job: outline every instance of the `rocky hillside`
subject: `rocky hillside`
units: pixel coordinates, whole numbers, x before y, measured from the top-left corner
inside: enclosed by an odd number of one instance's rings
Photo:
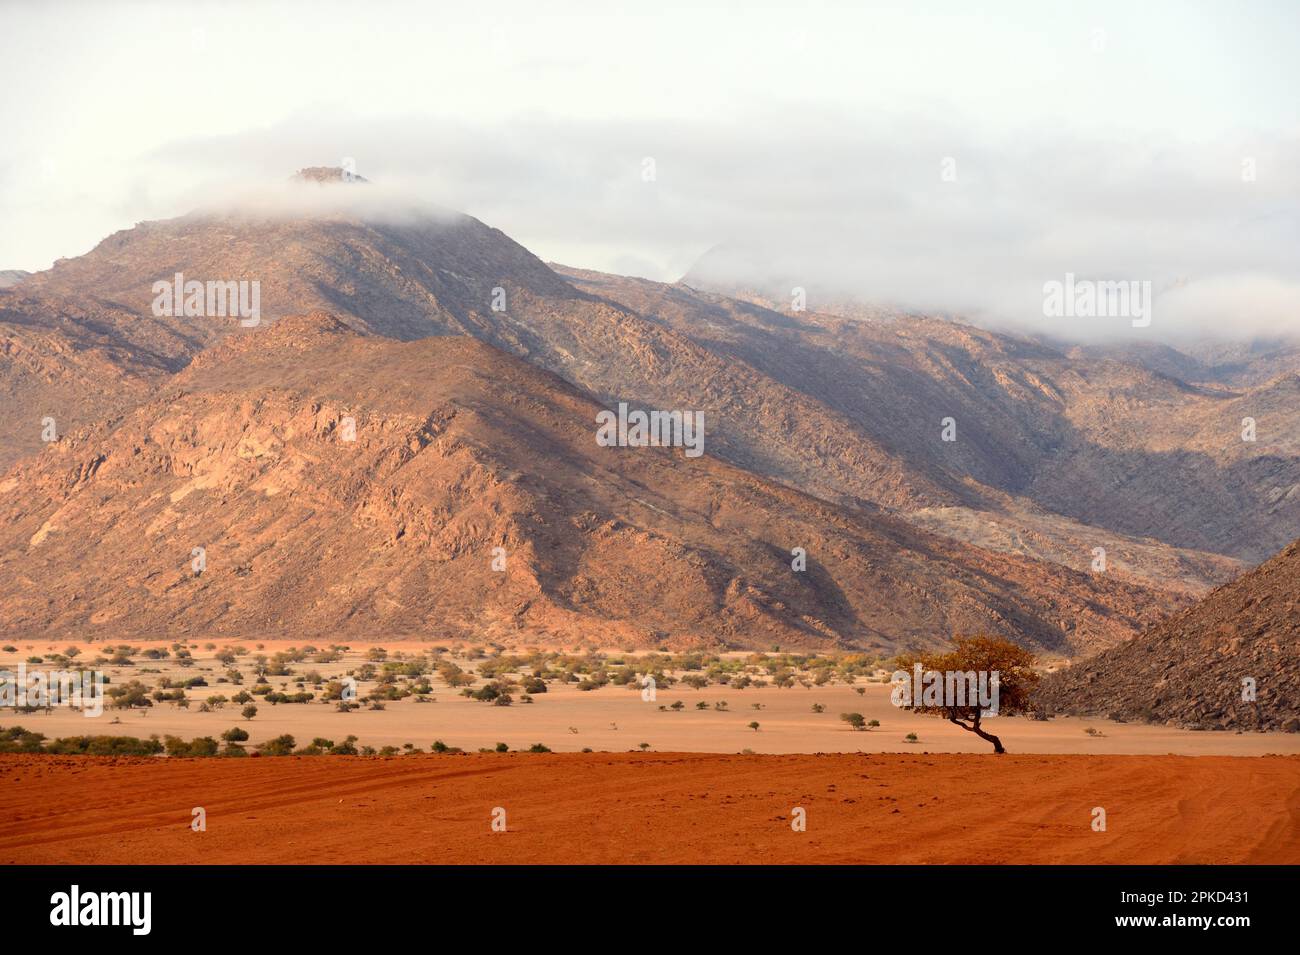
[[[122,343],[110,332],[96,330],[94,316],[69,303],[47,303],[41,318],[57,312],[64,322],[42,321],[4,308],[0,299],[0,395],[6,412],[0,416],[0,474],[17,460],[42,448],[48,440],[115,416],[146,400],[161,381],[178,367]]]
[[[1266,563],[1140,637],[1051,675],[1041,686],[1041,700],[1057,713],[1080,713],[1206,729],[1271,730],[1300,731],[1300,544],[1298,540]],[[1255,700],[1243,700],[1243,680],[1254,680]]]
[[[0,488],[0,632],[118,636],[224,635],[311,638],[418,635],[588,646],[853,646],[888,652],[974,630],[998,632],[1053,653],[1076,652],[1124,640],[1173,605],[1161,593],[1030,559],[997,555],[917,530],[901,519],[833,505],[711,457],[686,457],[681,449],[600,447],[594,439],[598,404],[554,376],[469,337],[437,337],[404,343],[360,333],[320,312],[249,331],[212,346],[122,419],[74,434],[14,467]],[[805,572],[790,567],[795,546],[808,554]],[[195,573],[195,548],[203,548],[204,568]]]
[[[973,512],[1000,526],[1006,540],[1060,533],[1053,548],[1072,566],[1088,567],[1094,547],[1128,549],[1136,573],[1162,575],[1161,562],[1138,560],[1141,547],[1162,545],[1189,552],[1177,562],[1208,571],[1199,586],[1221,583],[1300,536],[1300,377],[1289,371],[1245,389],[1191,385],[1133,362],[1066,354],[1055,348],[942,318],[902,314],[841,316],[812,312],[790,313],[695,288],[561,268],[576,286],[659,320],[718,355],[742,363],[848,419],[915,475],[949,491],[956,500],[937,505],[901,500],[902,511],[927,510],[927,526],[969,540],[966,515]],[[955,424],[956,441],[941,441],[941,421],[950,416]],[[1255,419],[1256,441],[1242,440],[1242,420]],[[1035,511],[1052,517],[1045,522],[1026,518]]]
[[[315,180],[288,184],[292,201],[274,215],[208,211],[161,222],[147,222],[111,236],[84,257],[65,261],[0,294],[0,329],[33,326],[56,329],[71,337],[101,336],[126,347],[137,360],[179,369],[199,350],[239,328],[235,319],[153,315],[153,284],[179,274],[194,280],[258,281],[263,321],[321,308],[361,331],[403,341],[438,335],[469,335],[554,373],[604,402],[633,401],[650,407],[700,409],[709,419],[710,453],[829,500],[888,506],[957,504],[963,498],[960,483],[945,477],[943,486],[907,466],[845,415],[745,362],[717,355],[687,335],[607,299],[579,290],[506,235],[468,216],[428,208],[396,213],[376,187],[341,189]],[[25,430],[0,445],[0,455],[10,460],[33,449]],[[97,404],[69,427],[95,423]],[[326,201],[332,191],[358,198]],[[21,399],[39,405],[40,394]]]
[[[1292,372],[1244,389],[1191,385],[1133,362],[1077,355],[944,319],[901,315],[788,314],[716,293],[547,266],[504,234],[470,217],[429,208],[396,211],[378,187],[338,188],[336,170],[304,170],[275,214],[230,208],[139,225],[0,294],[0,331],[40,374],[0,366],[0,386],[24,415],[54,405],[67,430],[87,426],[132,404],[140,386],[183,367],[196,352],[239,327],[233,319],[153,315],[153,283],[173,277],[259,281],[264,321],[321,308],[361,331],[406,341],[436,335],[470,335],[560,376],[600,401],[702,410],[708,418],[711,454],[834,503],[923,514],[928,529],[1088,570],[1096,547],[1125,552],[1111,570],[1134,581],[1196,592],[1225,581],[1300,534],[1300,381]],[[40,447],[29,416],[0,421],[0,466]],[[60,364],[87,349],[103,359],[89,394],[82,389],[83,369]],[[1257,441],[1241,441],[1241,420],[1257,421]],[[942,441],[942,421],[951,417],[957,441]]]
[[[418,423],[463,401],[493,409],[491,430],[454,432],[470,448],[496,447],[497,458],[474,457],[475,477],[437,468],[412,494],[447,502],[451,487],[527,486],[535,497],[486,498],[495,516],[535,528],[537,501],[558,496],[603,520],[698,550],[701,576],[680,592],[714,595],[673,601],[673,612],[628,610],[629,594],[581,603],[594,585],[537,558],[533,597],[501,589],[498,632],[528,607],[523,632],[592,636],[601,619],[627,619],[628,633],[751,646],[838,643],[891,648],[969,628],[990,629],[1059,653],[1087,652],[1120,640],[1242,571],[1300,533],[1300,380],[1293,374],[1187,382],[1138,362],[1064,350],[938,318],[856,308],[852,316],[799,312],[692,288],[548,266],[500,231],[468,216],[400,202],[373,182],[354,189],[337,169],[307,169],[258,206],[236,203],[118,232],[87,254],[0,290],[0,393],[13,413],[0,417],[0,470],[10,467],[0,536],[22,549],[8,558],[8,619],[30,627],[159,627],[143,583],[123,595],[107,570],[95,592],[85,567],[129,562],[128,538],[97,522],[111,514],[132,543],[155,537],[120,510],[147,512],[182,489],[170,481],[185,468],[255,483],[247,468],[264,465],[283,483],[285,462],[265,449],[285,446],[289,461],[314,461],[327,434],[284,398],[331,407],[382,408],[393,434],[423,449]],[[588,500],[606,460],[589,457],[590,421],[583,421],[583,455],[558,453],[578,439],[550,435],[530,453],[509,452],[533,427],[510,419],[508,394],[460,392],[455,367],[596,406],[701,411],[706,419],[706,457],[657,473],[662,489],[634,471],[620,476],[616,496]],[[467,589],[433,602],[352,594],[357,603],[310,603],[307,588],[277,616],[281,589],[207,592],[213,603],[162,602],[168,613],[194,628],[371,627],[418,633],[445,611],[463,628],[488,590]],[[246,528],[270,520],[309,520],[315,535],[302,549],[371,567],[368,552],[352,549],[359,524],[341,487],[377,479],[378,460],[358,474],[292,472],[301,490],[246,497],[237,516],[192,497],[194,528],[222,529],[254,550],[271,545]],[[155,311],[155,282],[194,280],[258,283],[261,325],[243,328],[237,318]],[[771,574],[772,549],[787,556],[803,526],[836,555],[815,593]],[[416,395],[382,368],[374,376],[409,402],[392,405],[339,358],[390,362],[433,390]],[[748,488],[763,525],[718,526],[714,484],[694,485],[705,474],[726,485],[728,501]],[[586,526],[568,509],[544,517],[559,536],[540,553],[593,552]],[[513,525],[474,523],[473,548],[530,544]],[[411,570],[382,564],[394,587],[411,587],[445,551],[413,552]],[[732,583],[758,588],[757,606],[782,608],[769,617],[728,611]],[[298,350],[302,328],[277,323],[312,312],[333,317]],[[105,536],[102,554],[67,532],[73,517]],[[170,548],[152,555],[166,581],[176,558]],[[328,501],[340,514],[295,509],[302,500]],[[1241,418],[1255,418],[1258,440],[1241,441]],[[628,552],[629,566],[676,590]],[[275,588],[299,587],[277,573]],[[957,440],[941,437],[951,417]],[[258,436],[245,455],[243,433]]]

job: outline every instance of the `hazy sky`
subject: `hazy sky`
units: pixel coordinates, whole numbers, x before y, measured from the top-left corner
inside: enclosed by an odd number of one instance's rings
[[[1300,3],[1050,3],[803,3],[748,5],[667,2],[370,3],[0,3],[0,268],[43,269],[142,219],[179,215],[224,184],[282,178],[298,167],[355,158],[359,173],[478,216],[550,261],[672,280],[716,244],[756,247],[808,287],[811,300],[843,291],[918,307],[958,309],[1039,327],[1043,282],[1065,273],[1148,280],[1168,295],[1165,318],[1266,331],[1300,325]]]

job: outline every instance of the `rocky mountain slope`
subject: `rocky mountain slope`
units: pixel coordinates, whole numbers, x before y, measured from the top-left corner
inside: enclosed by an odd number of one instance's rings
[[[1300,342],[1287,337],[1270,340],[1229,341],[1217,340],[1194,341],[1175,347],[1155,343],[1082,345],[1060,342],[1057,347],[1074,357],[1105,358],[1143,366],[1157,372],[1189,383],[1240,390],[1254,387],[1286,374],[1300,372]]]
[[[1138,638],[1052,674],[1041,686],[1040,699],[1055,712],[1097,715],[1207,729],[1268,730],[1300,731],[1300,544],[1298,540],[1272,559]],[[1253,681],[1254,699],[1244,692],[1247,679]]]
[[[153,315],[153,283],[181,274],[188,280],[258,281],[263,320],[318,309],[328,310],[358,330],[405,341],[435,335],[470,335],[557,374],[606,403],[627,400],[651,407],[696,409],[706,413],[711,453],[830,500],[894,506],[908,502],[938,505],[960,503],[960,485],[945,478],[943,487],[908,467],[845,416],[746,363],[723,358],[661,322],[578,289],[508,237],[470,217],[428,209],[397,214],[367,186],[347,191],[361,197],[353,204],[332,202],[318,209],[298,195],[290,212],[254,215],[239,211],[205,212],[162,222],[143,223],[108,238],[83,258],[67,260],[0,295],[0,325],[51,325],[72,334],[88,329],[111,336],[142,360],[179,368],[197,351],[239,327],[233,319]],[[331,190],[312,182],[300,185],[311,197]]]
[[[302,198],[273,215],[226,209],[141,225],[110,237],[90,252],[0,293],[0,334],[26,340],[36,328],[54,328],[73,342],[124,348],[136,367],[110,360],[97,395],[69,411],[69,429],[92,423],[118,407],[112,382],[182,368],[191,356],[238,325],[231,319],[152,315],[153,283],[180,273],[188,278],[259,281],[263,319],[324,308],[359,330],[405,340],[440,334],[470,335],[555,373],[607,404],[620,400],[706,412],[711,453],[832,502],[926,512],[927,527],[970,540],[967,514],[985,514],[1003,529],[992,541],[1041,536],[1045,524],[1021,519],[1033,510],[1053,516],[1054,553],[1072,567],[1089,567],[1095,546],[1168,545],[1183,573],[1168,578],[1163,561],[1122,562],[1121,573],[1196,589],[1222,582],[1300,534],[1300,404],[1293,400],[1300,378],[1287,373],[1245,390],[1189,385],[1134,363],[1065,355],[1054,348],[941,319],[909,316],[843,318],[813,313],[790,314],[686,287],[549,268],[508,237],[470,217],[428,209],[395,214],[385,200],[314,206]],[[78,393],[76,368],[61,374],[46,353],[45,386],[20,377],[4,384],[16,407],[40,409],[47,389]],[[25,418],[0,424],[0,464],[36,449],[33,427]],[[337,189],[314,176],[304,191],[369,196],[375,188]],[[1242,418],[1257,421],[1257,441],[1241,441]],[[943,419],[954,420],[958,440],[942,441]],[[46,343],[21,341],[23,349],[48,352]]]
[[[209,348],[122,419],[75,434],[22,461],[0,484],[0,632],[88,636],[277,635],[319,639],[403,634],[591,646],[855,646],[887,652],[974,630],[998,632],[1054,653],[1078,652],[1124,640],[1173,605],[1159,592],[1033,560],[994,554],[917,530],[898,518],[837,507],[711,457],[686,457],[681,449],[600,447],[595,440],[597,404],[560,379],[472,338],[442,336],[404,343],[361,333],[319,312],[240,332]],[[791,570],[794,547],[807,552],[807,571]]]
[[[1010,633],[1032,645],[1077,653],[1119,640],[1300,536],[1300,382],[1279,350],[1265,356],[1277,375],[1237,374],[1190,383],[1145,364],[992,333],[951,320],[854,307],[854,316],[777,310],[770,301],[548,266],[503,233],[468,216],[400,203],[373,183],[353,188],[336,169],[308,169],[258,207],[236,203],[118,232],[87,254],[0,290],[0,393],[13,413],[0,418],[0,470],[8,466],[5,537],[36,561],[59,600],[41,605],[30,570],[7,592],[26,627],[157,626],[145,588],[125,597],[77,584],[97,560],[127,561],[126,541],[152,538],[113,502],[144,510],[179,491],[151,470],[63,501],[52,489],[85,485],[110,459],[125,467],[122,447],[167,446],[205,473],[242,474],[264,455],[239,450],[246,429],[261,448],[311,433],[299,406],[277,404],[285,387],[305,388],[288,364],[310,359],[343,381],[333,393],[314,382],[295,399],[364,408],[375,392],[344,369],[338,354],[389,360],[417,379],[432,373],[405,356],[422,355],[445,377],[408,404],[386,407],[404,441],[433,409],[493,396],[460,394],[444,356],[459,347],[463,367],[513,380],[530,368],[529,392],[570,388],[575,401],[704,412],[706,464],[660,474],[677,499],[712,495],[691,482],[719,467],[731,485],[764,489],[756,510],[772,528],[793,528],[783,506],[821,531],[820,543],[866,562],[839,564],[814,596],[768,577],[769,550],[803,545],[747,529],[757,544],[715,540],[714,505],[626,511],[616,497],[583,503],[593,514],[702,550],[721,566],[682,591],[714,594],[708,614],[679,599],[671,613],[627,612],[629,634],[753,645],[834,642],[890,647],[974,626]],[[379,627],[414,633],[448,607],[463,628],[482,592],[467,589],[430,603],[353,595],[360,605],[291,603],[302,624],[274,615],[278,590],[258,591],[262,605],[214,589],[210,605],[165,604],[192,627]],[[157,312],[153,285],[178,275],[197,281],[257,282],[261,324],[247,329],[234,317]],[[577,606],[571,569],[539,565],[528,633],[589,633],[615,601]],[[473,461],[486,474],[518,473],[540,483],[536,494],[590,492],[582,468],[603,468],[601,460],[555,454],[552,435],[538,454]],[[289,507],[293,495],[249,496],[242,523],[312,517],[322,555],[354,532],[355,521]],[[73,515],[94,529],[105,514],[122,520],[122,546],[97,556],[65,538]],[[715,591],[753,584],[785,609],[742,626]],[[279,320],[314,312],[334,316],[296,353],[294,325],[277,329]],[[496,431],[463,435],[470,446],[521,441],[502,406],[493,412]],[[448,466],[418,490],[432,500],[448,500],[442,481],[478,483]],[[518,592],[504,590],[493,627],[504,633],[518,617]],[[205,366],[241,384],[206,404]],[[632,472],[618,492],[642,502],[654,487]],[[332,487],[305,486],[299,496],[351,507]],[[475,548],[508,534],[496,523],[475,526]],[[497,507],[531,528],[533,503]],[[248,534],[204,510],[193,524]],[[547,517],[578,537],[585,531],[567,511]],[[1257,421],[1257,441],[1241,440],[1241,418]],[[400,392],[404,383],[376,369],[379,379]],[[1097,547],[1106,550],[1106,570],[1093,569]],[[348,560],[370,567],[362,550],[347,550]],[[880,535],[894,540],[895,558],[881,550]],[[316,461],[306,444],[289,458]],[[437,563],[440,549],[413,558]],[[949,417],[957,440],[942,440]],[[48,443],[47,419],[61,440]]]
[[[1248,563],[1264,560],[1300,533],[1300,375],[1289,371],[1253,387],[1235,390],[1191,385],[1133,362],[1066,354],[1049,346],[944,319],[899,313],[848,318],[812,312],[789,313],[696,288],[559,268],[579,288],[604,296],[666,324],[717,354],[743,363],[849,419],[910,471],[952,491],[958,500],[938,505],[906,500],[896,504],[904,512],[927,508],[927,526],[943,531],[943,514],[981,513],[1022,535],[1044,531],[1022,519],[1033,509],[1059,517],[1057,548],[1085,567],[1095,547],[1122,540],[1190,551],[1189,562],[1209,571],[1200,584],[1222,583]],[[941,441],[941,421],[950,416],[955,424],[956,441]],[[1242,440],[1243,418],[1256,422],[1256,441]],[[957,537],[969,536],[958,520],[948,529]],[[1224,562],[1194,552],[1233,558]]]
[[[31,314],[7,306],[0,296],[0,396],[6,413],[0,416],[0,472],[25,455],[38,451],[49,440],[125,411],[146,399],[161,380],[182,366],[138,350],[120,341],[110,330],[101,330],[96,321],[99,308],[88,312],[71,303],[49,300]]]

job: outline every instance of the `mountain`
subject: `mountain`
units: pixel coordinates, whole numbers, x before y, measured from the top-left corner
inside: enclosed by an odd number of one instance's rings
[[[291,181],[304,182],[312,182],[320,184],[353,183],[368,183],[368,180],[352,171],[339,167],[308,167],[300,170],[291,177]]]
[[[256,216],[236,206],[138,226],[111,236],[91,252],[0,293],[0,332],[21,338],[49,328],[68,336],[70,347],[123,347],[135,364],[112,360],[100,390],[152,381],[154,368],[172,372],[238,324],[230,319],[152,315],[153,284],[174,277],[258,281],[263,319],[321,309],[364,331],[406,341],[431,335],[470,335],[555,373],[611,406],[620,400],[706,412],[711,454],[829,501],[923,515],[925,526],[968,541],[981,521],[998,525],[984,543],[1016,550],[1015,540],[1044,542],[1032,552],[1088,569],[1095,547],[1128,553],[1113,568],[1135,580],[1201,593],[1300,536],[1300,407],[1287,399],[1294,373],[1246,390],[1194,386],[1130,362],[1067,356],[1054,348],[944,319],[900,314],[849,319],[817,313],[784,313],[715,293],[547,266],[504,234],[470,217],[429,208],[400,208],[377,187],[337,188],[325,172],[305,170],[296,192]],[[36,449],[26,419],[0,424],[0,464]],[[76,395],[78,370],[57,371],[49,343],[22,342],[42,355],[49,383]],[[68,410],[72,429],[91,422],[119,405],[106,393]],[[7,384],[17,406],[37,409],[45,389],[20,381]],[[1241,418],[1259,421],[1257,442],[1241,441]],[[956,423],[957,441],[941,441],[942,420]],[[351,198],[322,203],[330,193]]]
[[[470,337],[435,337],[406,342],[365,334],[332,315],[314,313],[235,333],[199,353],[152,396],[121,418],[75,434],[18,463],[0,485],[0,633],[133,637],[180,635],[319,639],[400,636],[588,646],[858,647],[879,652],[936,644],[956,632],[995,631],[1055,654],[1114,644],[1156,620],[1169,603],[1148,589],[1034,560],[995,554],[926,533],[895,517],[832,505],[707,455],[688,457],[680,448],[603,448],[595,440],[598,403],[558,377]],[[807,550],[807,571],[790,567],[794,547]],[[194,573],[194,548],[202,548],[206,566]],[[346,441],[347,417],[355,421],[355,441]]]
[[[1300,731],[1300,544],[1298,540],[1267,562],[1141,636],[1051,675],[1042,685],[1039,699],[1057,713],[1092,714],[1205,729],[1269,730]],[[1255,700],[1243,700],[1243,680],[1255,680]]]
[[[1213,340],[1193,341],[1176,348],[1158,343],[1085,345],[1061,344],[1074,357],[1106,358],[1139,364],[1156,372],[1191,383],[1231,389],[1248,389],[1290,373],[1300,372],[1300,342],[1291,337],[1270,340],[1258,339],[1245,341]]]
[[[1300,466],[1295,375],[1283,374],[1248,387],[1187,382],[1131,361],[1065,353],[1052,345],[981,330],[952,319],[854,307],[853,316],[788,311],[714,292],[547,265],[503,233],[469,216],[420,205],[332,169],[308,169],[257,203],[231,202],[113,234],[89,253],[0,291],[0,387],[15,413],[0,420],[0,466],[17,465],[5,481],[80,482],[97,457],[122,459],[118,441],[144,448],[141,418],[164,396],[175,397],[174,426],[185,430],[209,410],[174,392],[213,357],[246,340],[275,345],[277,322],[305,314],[329,314],[342,339],[377,348],[444,338],[472,339],[489,348],[492,363],[517,360],[597,405],[697,411],[704,415],[708,467],[727,467],[767,494],[789,493],[867,536],[884,534],[905,542],[897,562],[881,556],[871,567],[920,575],[927,601],[947,591],[919,568],[921,554],[953,574],[955,606],[908,610],[900,588],[858,568],[878,588],[868,594],[840,568],[832,589],[810,603],[768,579],[757,551],[711,541],[709,554],[727,554],[726,580],[752,580],[807,622],[773,624],[772,641],[828,640],[896,646],[979,624],[1064,653],[1084,652],[1122,639],[1226,580],[1300,533]],[[244,283],[258,292],[257,323],[157,307],[156,282],[168,289],[179,274],[184,281]],[[679,612],[659,622],[633,614],[633,630],[763,646],[758,634]],[[46,575],[74,579],[90,554],[29,543],[55,513],[14,507],[22,544],[52,556]],[[708,508],[677,514],[678,525],[646,527],[607,503],[592,513],[681,541],[715,533]],[[265,403],[289,371],[271,361],[237,398],[267,416],[274,434],[300,427]],[[30,592],[17,587],[31,625],[95,624],[93,617],[32,608]],[[495,461],[494,468],[551,480],[549,458]],[[541,569],[538,592],[563,609],[566,574]],[[99,448],[60,477],[42,470],[69,448]],[[236,439],[231,433],[176,452],[205,460]],[[127,602],[103,619],[149,623],[148,607]],[[404,632],[416,627],[416,616],[372,612],[373,619]],[[1242,442],[1240,418],[1258,419],[1258,441]],[[257,619],[251,604],[225,618],[225,626]],[[89,507],[87,497],[61,502],[46,489],[45,505]],[[826,532],[826,545],[875,552]],[[45,419],[54,419],[60,441],[46,447]],[[452,381],[425,402],[455,400]],[[113,491],[144,508],[131,485]],[[332,626],[326,607],[305,618]],[[572,474],[600,462],[574,458]],[[783,555],[801,544],[769,540]],[[1106,551],[1104,573],[1094,568],[1098,547]],[[433,484],[420,491],[436,500],[446,492]],[[357,392],[344,389],[333,400],[350,403]],[[419,403],[393,412],[419,416]],[[942,439],[950,417],[957,440]]]
[[[897,313],[888,318],[846,318],[814,312],[780,313],[760,305],[693,288],[556,267],[576,285],[659,320],[727,360],[742,362],[852,421],[907,470],[947,493],[949,501],[896,500],[899,511],[922,514],[926,527],[968,540],[986,524],[998,528],[985,546],[1036,539],[1071,566],[1087,568],[1097,546],[1128,553],[1128,571],[1139,579],[1182,582],[1201,592],[1240,573],[1244,563],[1264,559],[1300,533],[1300,404],[1286,397],[1300,378],[1290,374],[1246,393],[1198,388],[1141,367],[1112,360],[1072,359],[1050,347],[946,319]],[[1241,441],[1241,419],[1251,414],[1260,422],[1257,442]],[[941,420],[954,419],[957,441],[941,441]]]
[[[335,190],[358,198],[314,206],[332,187],[295,183],[299,191],[274,215],[211,211],[134,227],[109,237],[84,257],[64,261],[0,295],[0,327],[19,324],[106,335],[143,361],[177,370],[202,348],[238,327],[236,320],[152,314],[153,285],[181,273],[187,280],[258,281],[262,320],[316,310],[327,310],[358,330],[406,341],[433,335],[470,335],[555,373],[610,405],[624,399],[648,406],[703,410],[709,421],[710,451],[734,463],[831,500],[880,505],[958,503],[959,486],[940,487],[908,468],[845,416],[747,364],[723,358],[659,321],[578,289],[508,237],[471,217],[429,209],[397,213],[375,187]],[[11,444],[0,449],[9,459],[31,448]],[[76,426],[95,418],[92,407]]]
[[[0,288],[6,288],[15,285],[23,279],[27,277],[31,273],[21,270],[0,270]]]
[[[28,311],[13,307],[0,292],[0,390],[6,413],[0,416],[0,472],[24,456],[40,449],[50,435],[58,436],[120,413],[145,400],[166,375],[182,365],[135,349],[96,321],[102,310],[93,306],[88,310],[72,303],[47,300]]]

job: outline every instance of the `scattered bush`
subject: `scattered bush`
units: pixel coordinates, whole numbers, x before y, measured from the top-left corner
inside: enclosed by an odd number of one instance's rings
[[[859,731],[863,729],[866,724],[866,721],[862,714],[854,712],[855,713],[840,713],[840,719],[850,725],[854,731]]]
[[[291,755],[295,747],[295,738],[289,734],[284,734],[273,739],[265,741],[257,747],[257,751],[264,756],[278,756]]]

